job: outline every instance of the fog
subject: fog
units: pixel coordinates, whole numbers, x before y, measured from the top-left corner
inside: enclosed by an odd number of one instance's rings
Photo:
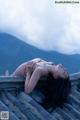
[[[47,50],[51,50],[66,54],[73,54],[77,53],[80,54],[80,4],[55,4],[55,1],[53,0],[0,0],[0,32],[4,32],[13,35],[29,44],[34,46],[40,49]]]

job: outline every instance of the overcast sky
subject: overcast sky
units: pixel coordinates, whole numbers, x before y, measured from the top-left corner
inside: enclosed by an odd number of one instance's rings
[[[53,50],[66,54],[72,54],[79,53],[80,55],[80,3],[78,4],[55,4],[55,1],[53,0],[0,0],[0,32],[4,32],[9,33],[12,35],[14,35],[29,44],[44,50]]]

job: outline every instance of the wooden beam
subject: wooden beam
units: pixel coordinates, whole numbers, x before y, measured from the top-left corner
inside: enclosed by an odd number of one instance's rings
[[[25,78],[21,77],[15,77],[7,76],[9,77],[4,76],[0,76],[0,90],[20,90],[21,88],[21,91],[24,87]],[[71,74],[70,75],[70,79],[72,83],[78,82],[79,84],[80,80],[79,81],[80,77],[80,72],[75,73]],[[43,77],[40,79],[41,81],[46,80],[46,77]],[[40,82],[39,81],[39,83],[40,83]]]
[[[20,77],[7,77],[1,76],[0,79],[0,91],[3,90],[1,91],[5,90],[3,91],[8,90],[8,91],[15,90],[22,90],[24,87],[24,83],[25,79]]]

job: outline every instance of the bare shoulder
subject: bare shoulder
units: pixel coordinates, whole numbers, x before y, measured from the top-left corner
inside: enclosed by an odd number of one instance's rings
[[[20,63],[19,67],[27,65],[27,62],[25,62],[21,64]]]

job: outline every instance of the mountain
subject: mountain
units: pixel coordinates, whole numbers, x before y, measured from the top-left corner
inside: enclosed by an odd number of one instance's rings
[[[58,53],[54,51],[44,51],[36,48],[30,45],[29,45],[15,37],[8,34],[2,33],[0,33],[0,74],[4,74],[5,70],[9,70],[10,74],[11,73],[15,70],[17,66],[21,64],[22,62],[27,61],[36,57],[39,57],[44,59],[47,60],[53,61],[57,63],[61,63],[66,67],[70,74],[71,73],[80,71],[80,55],[77,54],[73,55],[66,55]]]

